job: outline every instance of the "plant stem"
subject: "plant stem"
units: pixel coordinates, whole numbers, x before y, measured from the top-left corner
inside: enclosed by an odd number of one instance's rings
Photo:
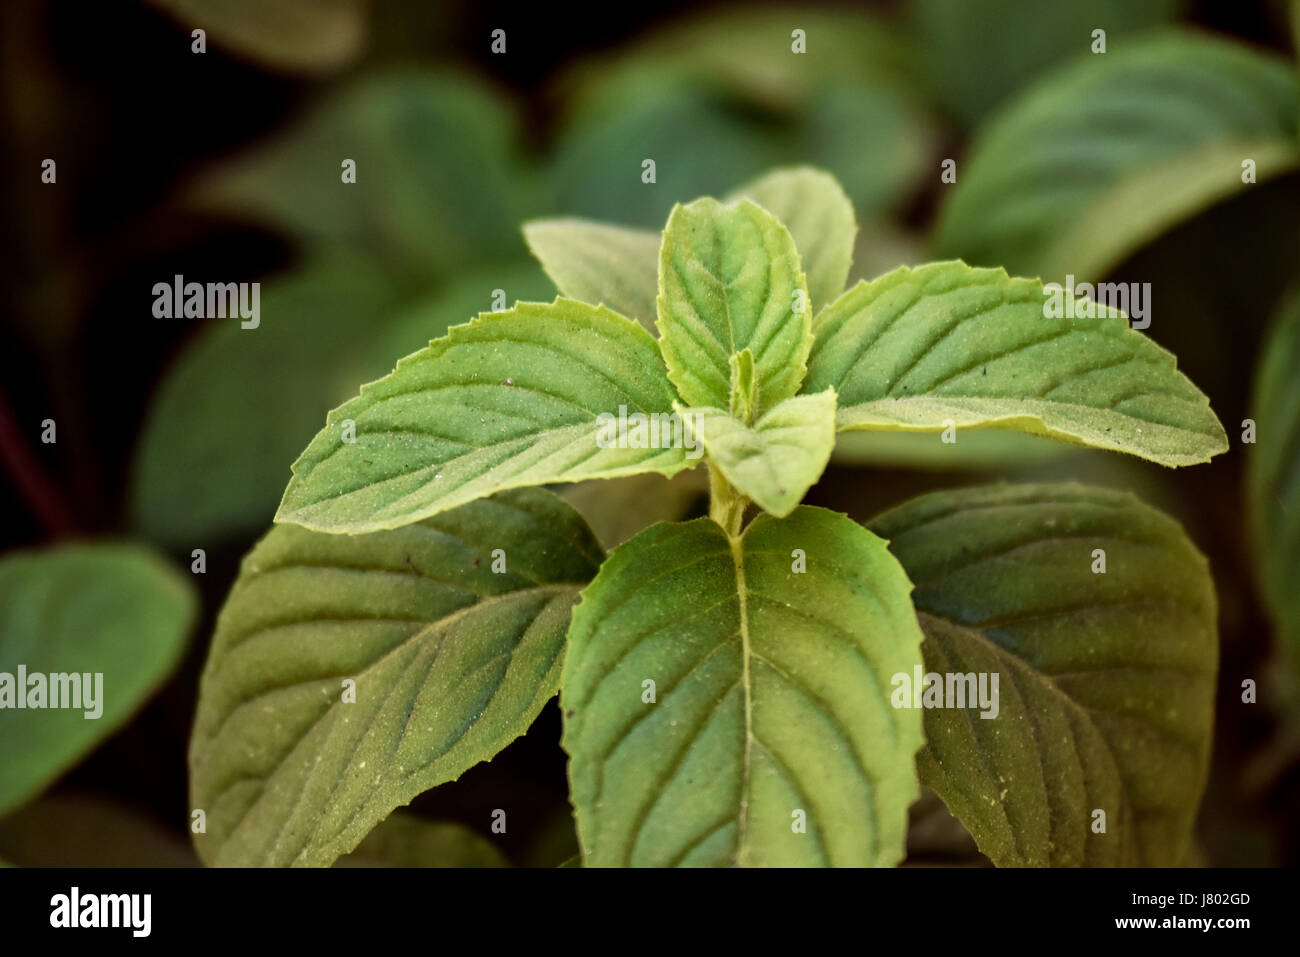
[[[744,516],[749,500],[732,486],[711,462],[709,466],[710,484],[710,517],[722,527],[733,540],[740,535]]]

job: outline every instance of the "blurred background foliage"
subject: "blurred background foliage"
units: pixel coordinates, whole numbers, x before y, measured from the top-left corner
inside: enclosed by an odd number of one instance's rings
[[[267,527],[295,459],[329,410],[451,326],[505,301],[551,299],[555,289],[525,248],[520,225],[533,218],[570,215],[658,230],[674,201],[730,191],[775,165],[823,166],[845,184],[861,223],[852,279],[871,278],[897,265],[948,256],[1047,278],[1152,283],[1152,335],[1208,394],[1234,442],[1213,464],[1183,472],[994,431],[966,433],[956,447],[909,435],[849,435],[810,500],[864,519],[921,491],[981,481],[1073,479],[1129,489],[1178,518],[1210,559],[1221,602],[1222,661],[1214,761],[1199,830],[1201,864],[1270,865],[1300,862],[1300,377],[1297,313],[1300,122],[1291,4],[1161,0],[921,0],[791,7],[670,2],[564,15],[553,8],[365,0],[11,0],[0,8],[0,111],[7,148],[0,192],[11,236],[4,269],[0,409],[7,549],[67,550],[74,539],[128,539],[174,565],[202,607],[164,687],[52,785],[48,767],[0,823],[0,858],[19,864],[190,864],[185,750],[206,641],[242,554]],[[555,705],[496,761],[424,796],[379,829],[343,864],[556,865],[575,852]],[[566,492],[610,546],[652,521],[698,513],[703,483],[692,475],[580,485]],[[235,321],[153,319],[151,286],[179,273],[191,281],[261,281],[261,328],[244,332]],[[963,830],[931,796],[915,808],[910,863],[981,863]],[[485,841],[494,807],[512,807],[510,834]],[[0,559],[0,581],[31,571],[31,554]],[[1259,449],[1238,442],[1247,415],[1258,421]],[[44,158],[57,159],[57,185],[38,182]],[[1242,680],[1259,682],[1259,704],[1241,704]],[[58,444],[39,442],[43,419],[58,422]],[[340,185],[342,160],[356,160],[356,185]],[[957,160],[957,183],[940,182],[942,160]],[[807,54],[791,53],[791,30],[806,31]],[[1256,184],[1240,182],[1244,157],[1256,160]],[[204,574],[188,573],[195,548],[207,553]],[[193,29],[206,30],[207,53],[191,52]],[[655,160],[656,182],[641,182],[643,159]],[[1095,29],[1106,29],[1106,53],[1092,53]],[[505,29],[506,53],[491,52],[496,28]],[[16,653],[0,633],[0,667]],[[103,631],[89,610],[84,631]]]

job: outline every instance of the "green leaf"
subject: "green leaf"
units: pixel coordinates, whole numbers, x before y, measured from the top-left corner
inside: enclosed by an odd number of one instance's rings
[[[823,171],[805,167],[774,171],[743,187],[730,197],[728,201],[747,198],[764,208],[789,229],[806,275],[813,313],[834,300],[843,292],[852,263],[857,226],[852,203],[836,179]]]
[[[339,858],[335,863],[335,867],[456,868],[498,868],[508,866],[508,862],[495,843],[466,825],[455,822],[427,820],[410,813],[395,812],[382,822],[364,838],[354,851]]]
[[[725,97],[688,80],[654,71],[644,74],[602,79],[595,93],[571,104],[547,172],[553,208],[588,219],[620,223],[660,231],[677,198],[720,194],[779,162],[779,147],[772,136],[732,108]],[[644,182],[646,159],[655,162],[653,182]]]
[[[672,394],[653,340],[638,324],[606,309],[559,298],[552,304],[520,303],[508,311],[483,314],[405,359],[387,377],[363,387],[360,396],[329,413],[327,424],[297,460],[276,519],[322,530],[355,533],[398,527],[504,489],[652,471],[670,475],[689,464],[682,448],[645,449],[602,446],[599,415],[672,412]],[[355,441],[348,441],[349,421],[355,425]]]
[[[481,86],[453,75],[434,75],[417,69],[403,69],[369,77],[332,93],[295,124],[269,142],[223,166],[196,188],[195,201],[262,219],[309,244],[332,243],[376,258],[402,280],[417,281],[444,276],[481,262],[524,255],[517,224],[535,207],[529,180],[517,157],[515,121],[504,102]],[[355,184],[342,181],[344,159],[356,161]]]
[[[661,228],[674,198],[721,194],[777,165],[812,164],[833,172],[864,217],[905,204],[914,186],[928,177],[935,127],[915,69],[916,57],[908,36],[872,13],[843,9],[821,11],[804,8],[798,11],[742,9],[675,21],[629,47],[579,61],[561,83],[576,92],[566,103],[569,120],[560,136],[553,173],[558,208],[600,219]],[[795,26],[805,32],[808,54],[792,54]],[[656,162],[656,181],[641,183],[642,163],[651,158]]]
[[[792,512],[824,470],[835,442],[835,395],[832,389],[817,394],[796,396],[773,407],[752,426],[719,409],[684,410],[709,457],[731,484],[772,515],[782,518]]]
[[[152,0],[154,5],[168,12],[187,32],[194,28],[203,28],[211,41],[273,68],[307,72],[321,72],[338,68],[355,58],[365,41],[367,5],[361,0]]]
[[[920,713],[889,707],[889,676],[919,663],[920,635],[908,597],[909,582],[882,542],[837,513],[804,507],[781,521],[762,514],[734,541],[709,519],[654,526],[613,552],[573,613],[562,690],[571,790],[586,866],[837,865],[892,865],[902,858],[908,807],[918,794],[913,757],[922,740]],[[655,703],[647,703],[648,681],[655,682]],[[806,813],[806,833],[798,830],[799,810]]]
[[[654,72],[682,77],[694,88],[720,88],[755,109],[768,109],[782,114],[806,108],[828,81],[845,80],[861,85],[890,84],[913,87],[919,82],[911,40],[879,16],[863,10],[803,8],[794,19],[786,9],[739,8],[709,11],[687,19],[672,21],[628,46],[578,62],[566,79],[570,86],[578,87],[580,101],[614,81],[621,84]],[[809,54],[792,56],[794,20],[807,36]]]
[[[992,708],[931,708],[924,711],[927,745],[918,762],[922,783],[936,791],[998,866],[1175,866],[1183,856],[1205,782],[1211,741],[1218,651],[1215,595],[1207,564],[1177,523],[1128,494],[1070,484],[984,487],[925,495],[872,521],[915,583],[913,598],[926,639],[923,649],[928,673],[999,675],[997,717],[983,718]],[[1094,833],[1095,810],[1105,811],[1105,833]],[[1105,573],[1097,573],[1098,550],[1104,551]]]
[[[47,551],[14,552],[0,561],[0,720],[0,815],[36,795],[111,734],[120,728],[164,681],[178,663],[197,610],[191,582],[152,552],[134,544],[68,545]]]
[[[1256,376],[1251,413],[1255,423],[1255,444],[1251,448],[1248,470],[1249,511],[1255,548],[1257,574],[1267,603],[1292,661],[1300,665],[1300,566],[1300,374],[1300,296],[1293,292],[1284,304],[1260,352],[1260,363]]]
[[[576,219],[547,219],[525,223],[524,234],[529,247],[563,296],[592,304],[602,304],[621,314],[637,320],[653,334],[658,334],[654,322],[656,311],[658,253],[661,239],[658,233]]]
[[[220,617],[203,677],[190,755],[192,806],[206,811],[207,831],[195,840],[204,862],[220,865],[326,865],[350,850],[395,808],[497,753],[526,730],[557,687],[572,602],[603,559],[602,552],[580,517],[551,493],[532,489],[505,493],[397,530],[362,536],[337,536],[277,525],[248,555]],[[345,702],[345,678],[354,680],[355,702]]]
[[[1174,224],[1243,188],[1243,160],[1254,159],[1258,182],[1294,168],[1300,155],[1296,142],[1297,86],[1293,68],[1277,59],[1220,39],[1172,32],[1141,41],[1126,42],[1104,55],[1086,55],[1012,104],[979,139],[969,160],[964,160],[938,228],[937,254],[987,265],[1002,265],[1014,272],[1063,280],[1068,273],[1084,280],[1099,280],[1124,258]]]
[[[1128,453],[1170,466],[1200,463],[1227,449],[1226,435],[1202,393],[1177,369],[1174,356],[1129,326],[1119,313],[1082,299],[1062,303],[1063,318],[1049,318],[1042,283],[1009,277],[1002,269],[974,269],[958,261],[898,269],[870,283],[859,283],[819,315],[805,392],[834,386],[839,397],[838,429],[942,431],[948,424],[1016,429],[1084,445]],[[1068,317],[1086,307],[1099,312],[1098,318]]]
[[[769,213],[747,199],[728,206],[707,198],[675,207],[665,229],[659,264],[658,324],[669,377],[688,406],[731,407],[731,357],[748,348],[754,353],[760,412],[797,393],[804,374],[811,340],[809,297],[795,246],[788,230]]]
[[[1175,18],[1179,0],[1091,0],[1087,3],[1044,4],[1036,0],[982,0],[978,4],[956,0],[917,0],[907,6],[919,49],[918,64],[944,105],[968,126],[973,126],[992,109],[1055,65],[1079,56],[1092,55],[1093,29],[1105,28],[1108,51],[1100,60],[1118,54],[1134,43],[1131,36]]]
[[[375,267],[353,257],[320,255],[295,272],[265,284],[261,300],[261,324],[245,331],[236,320],[207,320],[173,365],[152,403],[133,463],[130,494],[133,525],[145,536],[187,550],[199,544],[207,548],[226,540],[253,540],[273,518],[293,460],[317,432],[326,412],[356,394],[357,384],[375,379],[392,369],[393,358],[411,352],[492,304],[493,289],[502,289],[512,300],[550,297],[554,289],[535,264],[526,262],[502,264],[469,273],[424,298],[399,304],[391,284]]]

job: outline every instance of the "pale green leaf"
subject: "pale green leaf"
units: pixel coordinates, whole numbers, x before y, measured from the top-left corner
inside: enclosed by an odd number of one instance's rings
[[[310,72],[324,72],[345,65],[361,51],[366,34],[367,3],[363,0],[150,0],[153,4],[166,11],[188,32],[199,27],[207,33],[207,40],[276,69]],[[187,53],[191,40],[184,41]]]
[[[336,867],[437,868],[496,868],[509,866],[507,860],[494,842],[466,825],[457,822],[429,820],[401,811],[392,814],[365,837],[354,851],[339,858],[335,863]]]
[[[807,167],[773,171],[739,189],[729,200],[748,198],[768,211],[787,227],[795,243],[806,277],[813,313],[834,300],[843,292],[852,262],[857,227],[852,203],[837,180],[826,172]]]
[[[1128,494],[1071,484],[984,487],[925,495],[871,522],[915,583],[913,598],[926,639],[923,649],[927,674],[961,675],[998,675],[997,709],[980,705],[924,709],[927,745],[918,762],[922,783],[936,791],[998,866],[1175,866],[1183,857],[1205,782],[1211,743],[1218,650],[1215,595],[1207,564],[1177,523]],[[1105,813],[1105,833],[1093,832],[1098,810]]]
[[[682,448],[620,448],[629,442],[601,443],[600,414],[672,413],[672,394],[653,338],[636,323],[606,309],[559,298],[553,304],[521,303],[504,312],[483,314],[405,359],[386,378],[362,387],[360,396],[329,413],[327,424],[297,460],[276,519],[322,530],[353,533],[398,527],[503,489],[648,472],[670,475],[689,465]]]
[[[658,255],[661,239],[659,233],[576,219],[547,219],[525,223],[524,235],[531,250],[563,296],[592,304],[603,304],[619,314],[638,320],[653,334],[658,334],[655,327]]]
[[[1248,471],[1249,511],[1256,550],[1256,567],[1265,597],[1292,661],[1300,665],[1300,560],[1300,297],[1293,293],[1278,314],[1273,327],[1263,345],[1254,388],[1251,413],[1255,424],[1255,444],[1251,446]]]
[[[870,283],[859,283],[819,315],[805,391],[835,387],[839,398],[838,428],[938,432],[949,426],[1011,428],[1089,446],[1128,453],[1170,466],[1200,463],[1227,449],[1226,437],[1205,396],[1177,369],[1174,356],[1136,330],[1118,313],[1082,299],[1062,305],[1064,318],[1050,317],[1040,282],[1009,278],[1002,269],[974,269],[959,261],[896,270]],[[1086,308],[1102,313],[1096,318],[1069,316]]]
[[[697,468],[667,478],[652,472],[610,480],[594,480],[575,484],[562,489],[559,494],[581,514],[607,549],[615,547],[650,525],[662,521],[677,521],[686,517],[693,506],[706,501],[709,491],[707,469]]]
[[[0,815],[37,794],[110,735],[121,727],[162,683],[178,663],[196,613],[196,601],[191,582],[149,550],[134,545],[88,544],[8,554],[0,565]]]
[[[731,399],[731,357],[748,348],[753,352],[758,384],[759,412],[798,392],[811,342],[809,296],[790,232],[769,213],[747,199],[728,206],[707,197],[674,209],[665,228],[659,263],[658,327],[669,376],[686,405],[729,408]]]
[[[835,442],[835,395],[832,389],[817,394],[796,396],[773,407],[751,426],[718,409],[684,410],[711,461],[734,487],[772,515],[783,517],[791,512],[824,471]]]
[[[571,605],[604,556],[587,527],[560,499],[538,488],[508,492],[400,529],[361,536],[327,535],[294,526],[276,526],[248,555],[221,615],[203,676],[190,756],[192,806],[206,811],[207,831],[194,838],[205,863],[221,865],[326,865],[350,850],[395,808],[491,757],[524,732],[557,688]],[[345,701],[345,678],[354,681],[355,702]]]
[[[908,597],[909,582],[882,542],[839,514],[805,507],[780,520],[762,514],[734,541],[711,519],[654,526],[613,552],[575,611],[563,678],[564,744],[570,755],[571,792],[586,866],[892,865],[902,858],[908,808],[918,793],[913,757],[922,740],[920,713],[889,706],[889,678],[919,662],[920,635]],[[654,703],[647,703],[648,681],[654,681]]]
[[[1009,106],[977,142],[971,156],[961,162],[956,184],[938,226],[937,253],[1062,282],[1067,274],[1091,281],[1100,279],[1129,254],[1186,217],[1244,188],[1243,160],[1255,160],[1257,183],[1295,167],[1300,154],[1296,139],[1297,83],[1293,68],[1275,58],[1228,41],[1173,31],[1139,41],[1125,41],[1103,55],[1087,54]]]

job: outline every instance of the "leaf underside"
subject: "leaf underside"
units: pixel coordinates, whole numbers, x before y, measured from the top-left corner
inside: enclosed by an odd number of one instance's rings
[[[660,233],[577,219],[535,220],[525,225],[524,234],[530,249],[553,281],[562,296],[593,304],[603,304],[619,314],[638,320],[653,336],[658,334],[655,326],[658,255],[661,240]]]
[[[1042,285],[1036,281],[1009,278],[1002,269],[975,269],[957,261],[896,270],[870,283],[859,283],[818,316],[805,390],[812,393],[833,385],[839,397],[839,430],[940,431],[949,426],[1010,428],[1098,448],[1126,452],[1170,467],[1200,463],[1227,449],[1226,437],[1206,398],[1176,367],[1174,356],[1137,331],[1118,313],[1093,304],[1062,306],[1063,317],[1046,316]],[[1071,317],[1068,310],[1092,307],[1103,311],[1099,318]]]

